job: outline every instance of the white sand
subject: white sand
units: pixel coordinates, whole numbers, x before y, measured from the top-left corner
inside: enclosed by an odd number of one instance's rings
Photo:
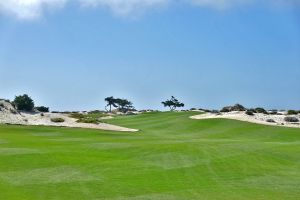
[[[132,129],[118,126],[104,123],[97,124],[83,123],[77,123],[76,120],[78,119],[70,118],[67,114],[55,113],[44,113],[44,116],[41,115],[41,113],[32,113],[22,112],[15,114],[12,113],[11,110],[16,111],[12,106],[10,103],[0,100],[0,104],[1,104],[5,107],[1,107],[0,114],[0,123],[5,124],[12,124],[31,125],[35,125],[54,126],[63,127],[86,128],[106,130],[114,131],[131,132],[135,132],[139,131],[136,129]],[[61,123],[56,123],[51,121],[51,118],[63,118],[65,121]]]
[[[273,115],[268,115],[259,113],[255,113],[254,116],[250,116],[246,114],[244,113],[246,112],[230,112],[226,113],[217,114],[211,113],[206,113],[198,115],[192,116],[189,118],[194,119],[230,119],[248,122],[259,124],[269,125],[274,126],[280,126],[287,127],[300,128],[300,123],[289,123],[284,121],[284,118],[288,115],[277,115],[279,114]],[[272,119],[276,122],[274,123],[267,122],[268,119]],[[300,121],[300,116],[298,115],[291,115],[293,117],[297,117]]]

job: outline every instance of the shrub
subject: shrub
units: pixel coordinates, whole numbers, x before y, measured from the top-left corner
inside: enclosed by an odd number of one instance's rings
[[[78,113],[71,113],[69,116],[69,117],[77,119],[81,119],[85,117],[84,114]]]
[[[198,110],[196,108],[192,108],[189,110],[193,111]]]
[[[4,108],[4,104],[2,103],[0,103],[0,107]]]
[[[276,110],[271,110],[270,109],[269,114],[274,115],[278,114],[278,111]]]
[[[39,107],[35,107],[36,110],[40,112],[49,112],[49,107],[41,106]]]
[[[244,113],[250,116],[253,116],[254,114],[254,112],[250,110],[248,110]]]
[[[98,124],[100,121],[98,119],[92,118],[81,118],[76,121],[76,122],[81,123],[87,123]]]
[[[239,104],[235,104],[234,106],[227,106],[223,108],[222,108],[220,112],[225,112],[240,111],[245,111],[246,110],[245,107]]]
[[[74,112],[72,112],[68,111],[64,111],[60,113],[65,114],[69,114]]]
[[[220,112],[230,112],[230,111],[229,107],[225,107],[221,109]]]
[[[299,113],[297,111],[293,110],[288,110],[287,114],[290,115],[297,115]]]
[[[25,95],[16,96],[13,102],[13,104],[17,110],[30,111],[32,111],[34,107],[34,102],[27,94],[23,94]]]
[[[259,108],[255,108],[255,111],[258,113],[268,114],[268,113],[264,108],[258,107]]]
[[[271,119],[267,119],[266,122],[272,123],[276,123],[275,120]]]
[[[60,123],[65,122],[65,119],[61,118],[51,118],[51,121],[56,123]]]
[[[88,112],[88,114],[100,114],[104,112],[99,110],[96,110]]]
[[[215,114],[219,114],[221,113],[217,110],[212,110],[211,113]]]
[[[89,114],[75,113],[71,113],[69,116],[69,117],[77,119],[77,121],[75,122],[82,123],[89,123],[96,124],[100,123],[99,118],[105,116],[106,116],[103,112],[99,112],[97,111],[95,112],[90,112]]]
[[[240,104],[236,104],[232,107],[232,111],[245,111],[246,110],[245,107]]]
[[[212,111],[208,109],[204,109],[200,108],[198,109],[204,112],[209,113]]]
[[[254,112],[252,113],[257,113],[255,109],[251,108],[252,109],[248,109],[248,110]]]
[[[299,122],[299,119],[295,117],[286,117],[285,116],[284,121],[289,122]]]

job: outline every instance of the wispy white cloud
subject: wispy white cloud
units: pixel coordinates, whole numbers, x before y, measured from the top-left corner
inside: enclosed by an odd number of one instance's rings
[[[259,4],[267,6],[293,6],[300,5],[300,0],[185,0],[187,1],[194,5],[198,6],[207,7],[218,9],[226,9],[234,7],[241,6],[250,5]]]
[[[218,9],[225,9],[229,8],[233,6],[238,6],[247,4],[253,2],[253,0],[190,0],[189,2],[194,5],[198,6],[207,7]]]
[[[66,3],[71,2],[75,2],[82,6],[86,8],[93,7],[99,7],[106,8],[110,9],[113,13],[122,16],[126,16],[135,15],[143,12],[148,9],[158,8],[164,6],[169,5],[175,2],[180,2],[189,4],[194,6],[207,7],[218,9],[227,9],[238,6],[242,6],[254,4],[262,4],[270,6],[293,6],[300,5],[300,0],[0,0],[0,15],[2,14],[14,16],[20,19],[34,19],[38,18],[43,15],[46,10],[57,8],[62,8]]]
[[[12,15],[20,19],[32,19],[40,17],[43,13],[45,9],[54,8],[58,8],[63,7],[63,5],[68,1],[66,0],[0,0],[0,11],[3,15],[4,14]]]
[[[137,12],[141,12],[145,10],[146,9],[155,8],[163,6],[166,6],[172,0],[79,0],[83,6],[100,7],[106,7],[113,11],[115,14],[123,16],[127,16],[131,14],[133,14]]]

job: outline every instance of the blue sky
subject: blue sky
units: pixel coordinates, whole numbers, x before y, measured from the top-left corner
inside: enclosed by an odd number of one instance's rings
[[[38,105],[50,106],[50,110],[80,110],[103,109],[105,103],[103,99],[108,96],[123,97],[132,100],[135,106],[140,109],[146,108],[163,109],[160,102],[174,95],[185,103],[187,108],[195,107],[218,108],[236,103],[240,103],[248,107],[262,106],[267,108],[300,109],[300,0],[282,1],[262,1],[250,0],[246,1],[232,0],[174,0],[114,0],[110,1],[96,0],[43,0],[22,0],[18,2],[14,0],[8,0],[0,4],[0,97],[12,99],[17,94],[29,93]]]

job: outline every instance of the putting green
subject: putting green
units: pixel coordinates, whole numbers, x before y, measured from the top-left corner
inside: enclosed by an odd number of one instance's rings
[[[15,199],[44,199],[131,200],[171,200],[200,199],[279,199],[300,199],[300,129],[273,127],[223,119],[197,120],[188,119],[190,115],[198,114],[193,112],[166,112],[162,113],[146,113],[141,115],[120,117],[106,121],[113,124],[142,130],[137,133],[114,132],[95,130],[51,127],[39,127],[0,125],[0,199],[6,200]]]

